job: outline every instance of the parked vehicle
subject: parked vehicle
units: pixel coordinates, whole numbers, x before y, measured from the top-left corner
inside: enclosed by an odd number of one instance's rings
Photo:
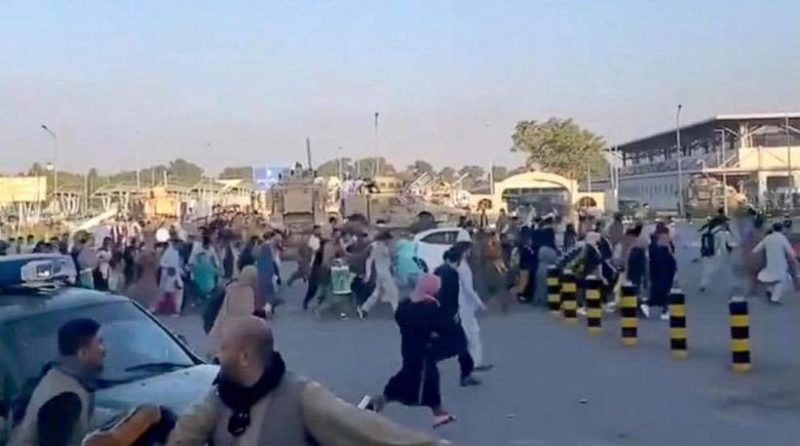
[[[432,271],[442,263],[444,253],[457,242],[462,241],[470,241],[471,237],[465,229],[458,227],[443,227],[426,230],[418,233],[414,236],[415,250],[416,256],[427,271]]]

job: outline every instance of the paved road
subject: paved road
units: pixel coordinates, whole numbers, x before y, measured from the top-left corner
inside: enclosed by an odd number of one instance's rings
[[[444,405],[460,420],[435,432],[459,445],[697,445],[710,443],[732,445],[800,445],[800,333],[797,297],[778,308],[761,300],[751,301],[753,372],[743,376],[730,372],[725,287],[736,279],[718,279],[716,289],[704,295],[698,294],[699,264],[690,262],[697,254],[694,231],[682,228],[679,232],[688,247],[678,249],[680,267],[679,280],[687,292],[690,357],[682,361],[673,360],[668,353],[668,330],[665,322],[655,320],[641,321],[639,347],[623,347],[619,341],[617,317],[605,320],[605,333],[590,337],[583,326],[567,326],[537,308],[518,308],[506,315],[493,311],[481,321],[487,358],[496,365],[480,387],[463,389],[457,385],[457,366],[453,360],[442,365]],[[356,402],[362,394],[379,390],[399,366],[399,338],[396,326],[386,314],[367,320],[318,319],[297,309],[303,286],[297,285],[286,293],[290,304],[274,323],[278,345],[291,367],[324,383],[345,399]],[[200,351],[205,351],[206,340],[197,316],[165,321]],[[425,409],[390,406],[385,414],[399,422],[429,431],[429,414]]]

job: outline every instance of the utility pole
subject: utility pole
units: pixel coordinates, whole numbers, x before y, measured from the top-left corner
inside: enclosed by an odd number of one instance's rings
[[[58,160],[60,151],[58,138],[56,134],[46,125],[42,123],[41,128],[46,132],[53,138],[54,142],[54,155],[52,163],[53,167],[53,192],[54,196],[56,196],[58,184]],[[788,124],[788,117],[787,119],[787,126]]]
[[[373,177],[377,177],[380,173],[380,160],[379,153],[380,155],[379,144],[379,112],[375,112],[374,117],[374,138],[375,152],[374,173]]]
[[[308,168],[309,170],[313,170],[312,160],[311,151],[311,141],[309,137],[307,137],[306,140],[306,146],[307,162]]]
[[[682,157],[680,117],[681,118],[682,105],[678,103],[676,117],[676,134],[677,156],[677,162],[678,166],[677,170],[678,178],[678,193],[679,197],[678,206],[678,212],[679,216],[684,216],[683,178],[682,171]]]
[[[343,149],[340,145],[338,148],[338,175],[340,182],[344,181],[343,170],[343,164],[342,155]]]
[[[726,161],[727,163],[726,148],[726,136],[725,138],[726,129],[720,130],[721,134],[721,142],[722,146],[721,151],[723,160],[722,165],[723,199],[723,207],[725,215],[728,215],[728,207],[727,184],[727,168]]]
[[[789,115],[788,112],[785,116],[785,137],[787,152],[788,173],[789,179],[789,187],[791,191],[792,197],[795,192],[794,188],[795,184],[793,173],[792,158],[791,142],[789,124]]]

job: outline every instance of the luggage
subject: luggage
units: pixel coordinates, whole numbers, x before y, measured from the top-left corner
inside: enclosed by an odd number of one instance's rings
[[[334,295],[345,295],[351,293],[351,284],[353,281],[353,276],[348,265],[340,260],[336,260],[331,267],[331,290]]]

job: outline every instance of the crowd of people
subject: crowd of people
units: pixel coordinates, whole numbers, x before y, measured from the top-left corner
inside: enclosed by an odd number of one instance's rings
[[[585,314],[584,284],[591,276],[600,279],[602,305],[608,313],[616,310],[622,283],[632,284],[638,296],[641,317],[650,318],[652,309],[660,309],[660,320],[668,319],[669,295],[677,280],[676,249],[687,248],[677,237],[673,219],[657,221],[648,235],[642,222],[625,225],[620,213],[607,223],[583,217],[575,224],[563,224],[555,214],[525,222],[502,212],[493,226],[484,219],[464,218],[459,225],[471,235],[471,241],[458,241],[446,251],[440,264],[429,270],[414,257],[413,243],[401,236],[333,219],[325,225],[317,225],[297,247],[296,268],[285,283],[281,279],[284,233],[263,227],[243,237],[236,216],[220,215],[190,233],[176,226],[159,235],[150,224],[109,224],[98,246],[95,234],[79,233],[71,242],[67,236],[41,243],[30,237],[5,245],[5,253],[61,252],[75,259],[80,286],[122,292],[159,314],[180,314],[184,293],[203,305],[209,341],[209,359],[221,364],[220,375],[208,397],[177,420],[166,444],[264,444],[270,440],[286,444],[442,444],[394,425],[376,415],[390,402],[429,408],[434,428],[457,420],[442,401],[438,363],[457,357],[462,388],[482,384],[480,374],[494,367],[486,360],[477,313],[486,310],[488,298],[498,298],[504,311],[512,300],[541,307],[547,304],[547,273],[552,266],[571,271],[579,282],[579,314]],[[400,330],[402,367],[377,394],[365,396],[356,408],[337,399],[319,385],[290,373],[273,344],[267,320],[282,302],[280,288],[306,285],[301,308],[308,309],[316,303],[315,313],[320,316],[335,307],[367,319],[379,303],[387,303]],[[764,219],[755,213],[739,220],[738,237],[734,235],[729,218],[722,211],[700,228],[701,292],[717,281],[719,273],[731,275],[738,264],[745,269],[751,294],[763,287],[770,302],[778,303],[789,290],[798,270],[795,253],[784,232],[790,222],[778,222],[766,231]],[[71,421],[84,435],[88,425],[77,405],[90,404],[80,387],[102,361],[104,349],[97,339],[98,323],[79,319],[59,330],[61,358],[42,380],[46,388],[34,396],[38,405],[75,408]],[[35,426],[47,426],[53,419],[24,422],[26,436],[58,435],[59,428],[35,432]],[[284,405],[302,410],[283,414],[264,401],[270,393],[280,394]],[[60,384],[74,390],[75,398],[58,398],[51,390]],[[317,443],[306,443],[298,435],[309,432]],[[254,422],[260,429],[247,429]]]

